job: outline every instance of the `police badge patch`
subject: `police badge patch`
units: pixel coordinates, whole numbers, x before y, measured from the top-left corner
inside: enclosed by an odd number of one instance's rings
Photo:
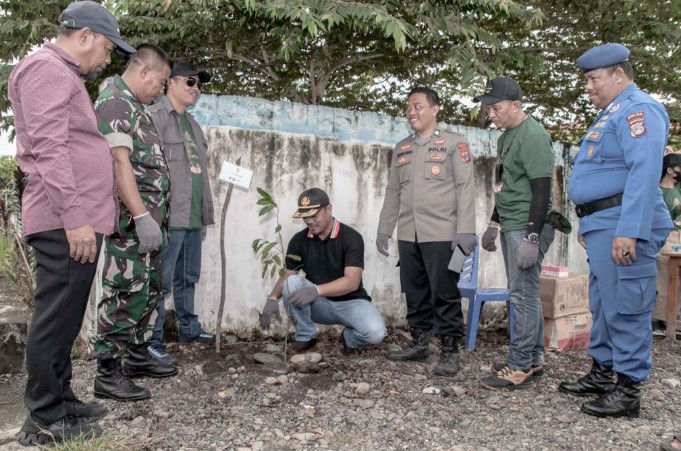
[[[470,149],[468,144],[464,142],[462,142],[457,145],[457,150],[459,151],[461,160],[464,163],[469,163],[471,160]]]
[[[636,112],[629,115],[626,118],[630,126],[630,135],[632,138],[636,138],[646,135],[647,131],[645,124],[644,112]]]

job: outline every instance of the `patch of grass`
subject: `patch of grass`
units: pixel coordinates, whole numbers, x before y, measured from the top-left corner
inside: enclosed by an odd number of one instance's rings
[[[50,445],[39,445],[39,449],[43,451],[144,451],[151,450],[155,448],[152,442],[148,440],[141,439],[137,437],[123,437],[117,436],[112,433],[107,432],[96,438],[79,438],[62,443]]]

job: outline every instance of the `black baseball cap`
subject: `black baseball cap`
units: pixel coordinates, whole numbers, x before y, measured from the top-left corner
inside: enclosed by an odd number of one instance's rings
[[[294,218],[307,218],[316,215],[319,210],[330,203],[329,197],[324,191],[319,188],[313,188],[306,190],[299,196],[298,203],[298,209],[293,215]]]
[[[666,169],[671,168],[678,166],[681,166],[681,154],[677,153],[670,153],[666,155],[665,155],[663,159],[663,171],[666,172]]]
[[[474,101],[482,103],[486,105],[491,105],[504,100],[515,101],[522,101],[523,95],[521,88],[516,81],[511,78],[505,77],[496,77],[491,82],[491,90],[485,94],[475,97]]]
[[[170,75],[171,78],[177,76],[198,76],[199,81],[203,84],[204,83],[208,83],[211,79],[211,75],[206,71],[197,69],[192,63],[185,61],[174,61],[172,69]]]
[[[60,15],[60,23],[62,27],[77,29],[87,28],[106,37],[115,45],[118,52],[127,55],[133,54],[137,51],[122,39],[117,21],[113,15],[100,4],[89,0],[72,2]]]

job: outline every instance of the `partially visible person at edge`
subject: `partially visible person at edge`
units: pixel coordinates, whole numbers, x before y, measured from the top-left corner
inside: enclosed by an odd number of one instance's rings
[[[657,267],[658,271],[657,282],[657,302],[653,314],[653,328],[658,323],[664,323],[666,319],[668,280],[668,266],[669,257],[667,254],[673,251],[672,247],[681,243],[681,187],[678,186],[681,181],[681,154],[675,153],[670,153],[664,156],[662,174],[660,185],[663,195],[664,201],[670,213],[674,226],[657,259]]]
[[[458,354],[459,344],[463,336],[463,319],[460,293],[457,286],[459,275],[448,270],[448,263],[456,246],[460,246],[465,255],[469,255],[478,243],[475,234],[475,195],[473,163],[468,143],[463,135],[438,128],[437,115],[440,109],[440,98],[432,88],[418,87],[409,92],[406,113],[413,134],[396,144],[392,159],[386,193],[380,216],[376,241],[377,251],[388,257],[388,243],[396,224],[401,282],[407,305],[407,320],[413,340],[406,349],[389,353],[387,358],[397,361],[418,361],[428,358],[431,333],[440,337],[442,344],[442,356],[434,371],[435,375],[450,376],[459,371]]]
[[[108,144],[98,130],[95,112],[83,81],[83,77],[94,78],[111,62],[111,54],[114,49],[126,55],[136,51],[121,38],[116,19],[103,6],[90,1],[72,2],[60,15],[60,26],[54,43],[48,42],[39,50],[20,61],[9,75],[8,93],[14,115],[18,165],[29,179],[22,200],[22,224],[26,241],[34,249],[36,265],[36,290],[34,296],[34,309],[26,345],[26,362],[27,380],[24,400],[29,413],[17,436],[22,445],[41,445],[70,440],[82,435],[97,436],[102,430],[91,423],[106,414],[106,410],[97,404],[80,402],[71,388],[72,369],[70,353],[82,324],[103,237],[113,233],[117,202],[114,190],[113,162]]]
[[[600,396],[581,405],[581,412],[600,417],[640,416],[641,383],[649,378],[652,365],[652,332],[651,321],[655,300],[656,259],[673,225],[659,186],[659,178],[669,127],[668,115],[661,104],[639,89],[634,82],[629,50],[621,44],[610,43],[592,48],[580,56],[577,62],[586,79],[586,90],[591,101],[600,111],[582,139],[569,182],[569,194],[579,218],[579,240],[586,250],[590,269],[589,302],[593,320],[588,351],[593,360],[590,371],[575,382],[563,382],[558,386],[561,392],[581,396]]]
[[[170,74],[171,62],[166,53],[156,45],[142,44],[137,48],[122,76],[116,76],[111,84],[101,92],[95,103],[100,129],[109,143],[114,157],[120,212],[117,232],[106,239],[104,268],[102,279],[103,293],[97,308],[97,328],[90,340],[90,355],[98,360],[93,395],[102,398],[110,398],[121,401],[132,401],[149,398],[150,391],[133,383],[129,378],[142,376],[167,377],[177,373],[176,365],[153,358],[147,348],[156,320],[156,308],[161,296],[161,256],[167,233],[170,184],[167,163],[161,148],[161,140],[145,107],[161,94]]]
[[[326,192],[318,188],[310,188],[299,195],[298,208],[293,217],[302,219],[306,228],[295,234],[288,244],[285,261],[285,274],[277,280],[267,299],[260,320],[261,327],[268,328],[273,317],[281,320],[278,301],[282,297],[284,306],[295,325],[295,340],[290,347],[295,352],[304,352],[316,345],[316,324],[337,325],[344,326],[341,336],[342,353],[346,355],[358,354],[363,346],[379,344],[387,334],[383,319],[363,286],[362,279],[364,264],[364,241],[359,233],[333,216],[332,205]],[[303,279],[297,273],[302,270],[307,278]]]
[[[195,285],[200,280],[202,244],[208,225],[214,224],[213,202],[207,169],[207,143],[201,128],[187,109],[197,103],[203,84],[210,82],[210,75],[205,70],[197,70],[191,62],[177,61],[173,64],[165,95],[148,109],[160,138],[170,173],[171,187],[168,244],[163,253],[162,262],[162,272],[163,288],[153,335],[149,343],[149,352],[153,357],[170,362],[175,361],[166,351],[163,342],[163,329],[165,321],[165,300],[172,290],[175,311],[179,322],[179,341],[183,343],[196,341],[204,343],[215,342],[215,335],[203,329],[195,311]]]
[[[554,238],[554,228],[545,221],[551,205],[551,184],[555,157],[550,137],[540,123],[523,111],[522,106],[523,95],[520,86],[512,78],[498,77],[491,81],[491,91],[474,99],[487,107],[488,115],[496,127],[504,130],[497,143],[497,162],[494,192],[495,202],[488,227],[481,239],[481,246],[488,251],[496,251],[495,239],[499,234],[510,294],[510,300],[515,316],[507,361],[492,363],[492,375],[483,378],[480,383],[485,388],[495,390],[529,388],[536,379],[544,375],[544,323],[539,292],[539,279],[542,261]]]
[[[681,451],[681,433],[678,433],[671,438],[664,441],[659,444],[659,449],[662,451]]]

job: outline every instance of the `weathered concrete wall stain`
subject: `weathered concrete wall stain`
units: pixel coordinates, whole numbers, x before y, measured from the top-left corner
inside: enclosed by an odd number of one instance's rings
[[[217,179],[223,162],[234,162],[241,156],[241,165],[255,171],[250,190],[234,187],[226,220],[225,240],[227,252],[227,300],[222,328],[243,331],[257,326],[258,314],[274,281],[260,279],[260,265],[251,249],[251,242],[258,238],[275,239],[276,215],[272,213],[262,218],[258,217],[256,187],[262,187],[273,195],[279,206],[284,246],[293,234],[304,227],[301,221],[291,218],[299,193],[306,188],[317,186],[326,190],[331,198],[335,217],[359,230],[365,241],[365,261],[364,284],[388,322],[392,324],[403,324],[406,310],[400,290],[397,262],[397,242],[391,239],[388,258],[378,254],[375,248],[375,236],[386,185],[393,145],[410,133],[405,119],[371,113],[239,97],[206,95],[202,97],[193,112],[205,131],[209,145],[208,170],[214,193],[216,225],[210,227],[204,247],[201,280],[197,288],[197,312],[206,328],[214,330],[220,295],[221,273],[219,232],[220,214],[228,186]],[[484,233],[494,202],[492,190],[498,132],[443,124],[443,128],[463,133],[469,141],[475,159],[477,228],[479,234]],[[584,253],[576,243],[574,236],[563,238],[559,232],[545,263],[569,264],[572,271],[585,273],[587,269]],[[483,250],[481,255],[480,280],[482,286],[506,286],[501,252],[490,253]],[[565,197],[564,148],[557,142],[555,175],[552,190],[554,207],[564,211]],[[91,328],[93,321],[91,311],[87,323]]]

